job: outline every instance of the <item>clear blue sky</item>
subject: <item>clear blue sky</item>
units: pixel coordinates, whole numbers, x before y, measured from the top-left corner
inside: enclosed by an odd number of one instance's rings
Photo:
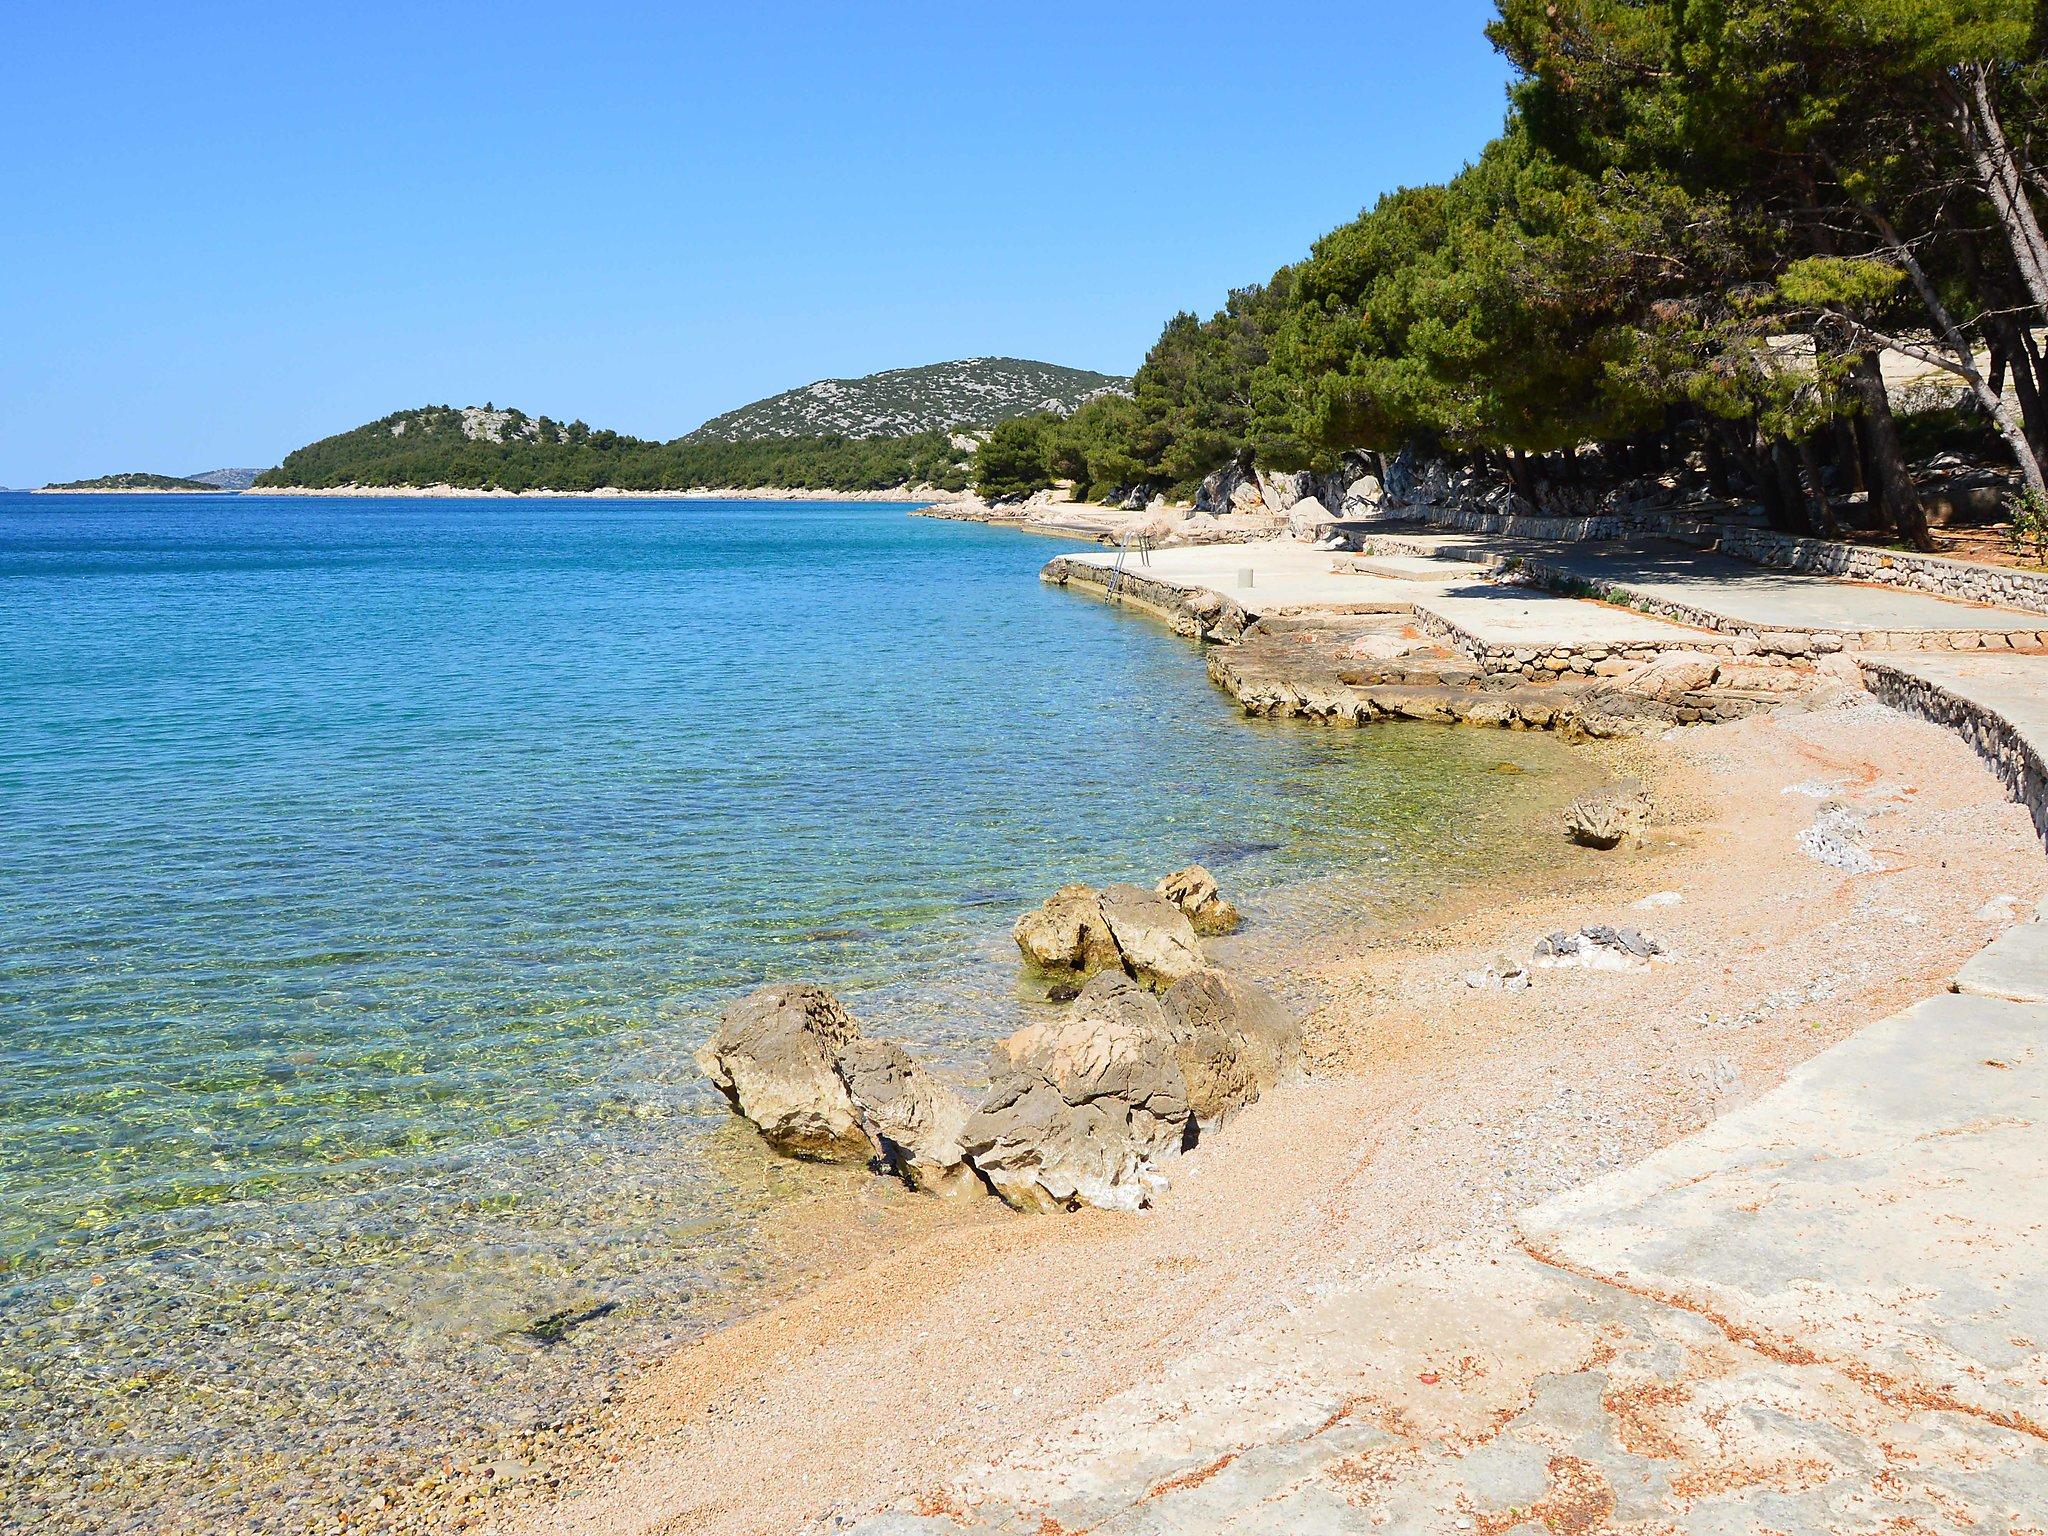
[[[1402,3],[946,3],[490,4],[18,2],[9,6],[0,127],[0,486],[132,469],[174,472],[273,463],[291,447],[407,405],[492,402],[667,438],[732,405],[817,378],[987,353],[1128,372],[1175,309],[1213,310],[1229,287],[1264,277],[1388,188],[1450,175],[1500,124],[1506,70],[1484,41],[1485,0]]]

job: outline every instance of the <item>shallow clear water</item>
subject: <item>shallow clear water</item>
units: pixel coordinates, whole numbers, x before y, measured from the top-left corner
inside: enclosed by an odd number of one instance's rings
[[[430,1450],[466,1422],[545,1411],[583,1350],[648,1348],[745,1304],[773,1268],[756,1239],[763,1212],[834,1186],[830,1175],[776,1163],[732,1123],[688,1063],[722,1000],[773,977],[824,980],[869,1020],[964,1077],[1019,1012],[1008,926],[1016,912],[1067,880],[1143,879],[1202,858],[1253,913],[1340,931],[1517,858],[1528,804],[1562,795],[1575,770],[1563,748],[1532,737],[1411,727],[1349,733],[1248,723],[1207,682],[1194,649],[1149,621],[1036,582],[1053,543],[872,505],[0,496],[0,1455],[53,1524],[89,1493],[108,1526],[191,1491],[166,1469],[283,1451],[263,1477],[345,1476],[366,1445]],[[615,1306],[550,1351],[520,1329],[539,1315]]]

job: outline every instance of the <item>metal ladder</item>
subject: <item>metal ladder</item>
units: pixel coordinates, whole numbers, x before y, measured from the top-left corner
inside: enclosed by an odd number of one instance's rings
[[[1133,534],[1126,533],[1120,537],[1117,558],[1111,570],[1107,585],[1107,596],[1114,597],[1125,574],[1128,557],[1134,548],[1138,552],[1141,564],[1150,567],[1151,535],[1143,531]]]

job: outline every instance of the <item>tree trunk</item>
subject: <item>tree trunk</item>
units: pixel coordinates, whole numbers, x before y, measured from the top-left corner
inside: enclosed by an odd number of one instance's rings
[[[1836,465],[1844,481],[1845,489],[1852,493],[1869,491],[1865,468],[1863,446],[1855,418],[1851,416],[1836,416],[1834,423]]]
[[[1977,173],[1977,179],[1989,201],[2034,306],[2048,319],[2048,242],[2033,209],[2023,167],[2005,135],[1991,90],[1991,65],[1979,62],[1962,66],[1960,83],[1951,82],[1948,90],[1951,119]]]
[[[1710,493],[1719,500],[1732,500],[1733,494],[1728,457],[1719,437],[1718,423],[1708,422],[1701,443],[1703,461]]]
[[[1806,479],[1808,520],[1814,535],[1821,538],[1838,539],[1840,532],[1833,514],[1818,455],[1811,437],[1801,438],[1797,446],[1797,457]]]
[[[1873,498],[1898,534],[1917,550],[1932,551],[1933,543],[1924,510],[1910,476],[1882,377],[1877,351],[1869,350],[1857,354],[1849,364],[1848,379],[1862,413],[1861,429],[1869,453],[1875,486]]]
[[[1767,451],[1771,478],[1776,492],[1775,504],[1767,499],[1767,514],[1774,530],[1799,535],[1809,531],[1804,492],[1791,446],[1783,438],[1770,441]]]

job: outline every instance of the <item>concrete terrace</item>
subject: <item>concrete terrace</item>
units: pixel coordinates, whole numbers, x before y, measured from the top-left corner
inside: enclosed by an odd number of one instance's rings
[[[1903,589],[1851,583],[1819,575],[1771,569],[1671,540],[1651,539],[1560,544],[1459,533],[1431,532],[1376,536],[1369,541],[1373,553],[1353,560],[1361,574],[1420,577],[1431,562],[1478,564],[1490,570],[1517,559],[1542,582],[1618,593],[1659,613],[1703,627],[1729,633],[1828,636],[1853,650],[2017,648],[2048,649],[2048,615],[2018,609],[1990,607]]]
[[[1127,556],[1124,568],[1130,575],[1186,590],[1211,589],[1256,616],[1316,610],[1349,613],[1413,611],[1437,617],[1462,634],[1491,646],[1607,645],[1691,649],[1716,638],[1702,629],[1623,608],[1587,602],[1536,588],[1496,585],[1482,570],[1463,562],[1437,562],[1434,577],[1419,565],[1396,574],[1365,574],[1345,568],[1341,557],[1298,544],[1276,542],[1153,550],[1148,564]],[[1116,552],[1067,555],[1070,563],[1111,570],[1118,561]]]

